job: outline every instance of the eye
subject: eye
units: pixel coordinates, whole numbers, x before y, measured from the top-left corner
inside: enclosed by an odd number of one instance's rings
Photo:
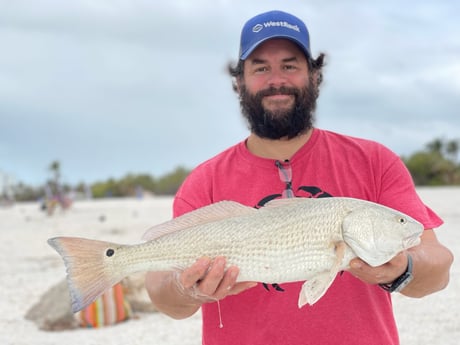
[[[110,257],[114,255],[115,251],[112,249],[107,249],[106,254],[106,256]]]
[[[255,69],[255,73],[262,73],[268,71],[268,68],[265,66],[261,66],[263,67],[259,67]]]
[[[407,223],[407,219],[403,217],[399,217],[398,219],[398,223],[401,224],[405,224]]]
[[[296,66],[292,65],[285,65],[283,68],[286,70],[293,70],[297,69]]]

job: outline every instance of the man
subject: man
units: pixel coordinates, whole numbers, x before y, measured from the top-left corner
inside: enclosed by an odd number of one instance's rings
[[[450,266],[453,258],[449,250],[439,243],[432,229],[442,224],[442,220],[421,202],[415,191],[411,177],[399,158],[388,149],[377,143],[334,133],[313,127],[313,115],[322,77],[323,55],[312,59],[307,28],[300,19],[281,11],[271,11],[250,19],[242,29],[239,62],[230,69],[240,100],[242,112],[249,124],[251,132],[247,139],[198,166],[189,176],[177,193],[174,203],[174,217],[221,200],[233,200],[258,208],[274,198],[287,197],[332,197],[344,196],[370,200],[399,210],[420,221],[425,228],[420,245],[398,255],[384,265],[373,268],[357,258],[350,262],[350,269],[337,277],[325,295],[314,306],[297,307],[298,294],[303,282],[290,283],[267,290],[260,284],[253,282],[237,282],[238,267],[225,268],[225,258],[201,258],[195,264],[181,272],[150,272],[146,279],[146,287],[153,302],[160,311],[178,319],[190,316],[201,308],[203,317],[203,344],[398,344],[398,335],[392,311],[390,291],[399,291],[406,296],[421,297],[444,288],[448,284]]]

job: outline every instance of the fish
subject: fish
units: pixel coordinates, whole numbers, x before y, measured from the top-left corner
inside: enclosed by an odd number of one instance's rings
[[[104,292],[130,274],[147,271],[180,271],[192,265],[198,258],[224,256],[228,266],[239,266],[238,281],[246,281],[276,284],[298,281],[305,281],[299,294],[298,307],[314,304],[323,296],[339,272],[349,269],[349,261],[357,256],[373,267],[386,263],[399,253],[420,243],[423,225],[409,216],[391,208],[370,201],[344,197],[327,198],[296,198],[272,200],[259,210],[233,201],[221,201],[208,205],[154,226],[146,231],[141,242],[133,244],[121,244],[76,237],[52,237],[47,241],[61,256],[65,265],[73,313],[84,309]]]

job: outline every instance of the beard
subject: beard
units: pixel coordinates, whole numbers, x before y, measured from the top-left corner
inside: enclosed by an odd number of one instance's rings
[[[272,87],[259,91],[255,95],[250,93],[243,84],[240,89],[240,105],[242,113],[248,122],[249,128],[251,132],[262,138],[277,140],[284,137],[291,139],[306,132],[313,127],[314,117],[314,112],[316,108],[316,101],[319,95],[319,88],[314,86],[311,77],[308,83],[304,88],[292,88],[283,86],[279,88]],[[264,108],[262,104],[263,98],[271,95],[293,95],[295,99],[294,105],[289,109],[281,109],[273,111]]]

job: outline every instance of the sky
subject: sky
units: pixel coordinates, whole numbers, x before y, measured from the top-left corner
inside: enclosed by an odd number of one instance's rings
[[[240,31],[246,20],[259,13],[274,9],[287,11],[303,19],[309,28],[312,54],[326,53],[326,65],[316,115],[317,127],[381,142],[399,155],[410,155],[435,138],[460,139],[460,2],[429,0],[387,1],[211,0],[173,0],[163,1],[141,0],[0,0],[0,177],[4,176],[0,184],[21,182],[36,186],[42,185],[51,176],[49,168],[52,161],[60,161],[63,182],[74,185],[121,177],[128,173],[146,173],[157,177],[173,171],[178,166],[192,168],[230,146],[245,139],[249,133],[240,113],[237,96],[232,89],[226,66],[237,59]]]

